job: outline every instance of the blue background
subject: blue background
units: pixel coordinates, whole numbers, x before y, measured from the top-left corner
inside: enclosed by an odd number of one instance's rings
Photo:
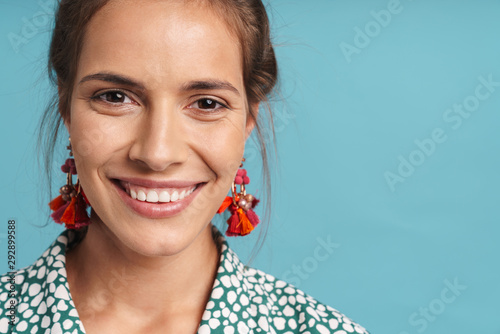
[[[274,185],[272,220],[265,244],[252,265],[297,285],[307,293],[345,313],[374,333],[412,334],[417,333],[500,333],[499,311],[500,279],[499,255],[500,179],[499,138],[500,110],[500,1],[437,1],[423,0],[379,1],[295,1],[273,0],[269,11],[281,73],[281,99],[274,103],[279,159]],[[34,133],[40,116],[51,94],[45,74],[46,56],[53,16],[44,8],[53,6],[54,0],[0,1],[0,55],[2,115],[0,181],[1,189],[0,272],[7,271],[7,219],[17,220],[17,268],[29,265],[44,251],[63,227],[52,223],[40,229],[49,213],[40,171],[36,164]],[[247,260],[258,234],[246,238],[229,240],[243,260]],[[257,180],[260,168],[255,145],[249,141],[247,149],[249,175]],[[65,159],[65,142],[61,142],[54,169]],[[463,105],[472,110],[463,116],[453,111],[454,105]],[[64,183],[64,175],[55,174],[54,190]],[[24,37],[21,44],[12,43],[13,34]],[[493,81],[488,90],[481,80]],[[330,253],[322,245],[332,242]],[[254,191],[258,184],[249,185]]]

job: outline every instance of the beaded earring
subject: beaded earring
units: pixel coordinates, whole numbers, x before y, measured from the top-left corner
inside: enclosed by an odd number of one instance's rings
[[[54,211],[51,216],[57,224],[65,224],[65,227],[71,229],[78,229],[91,223],[91,222],[86,210],[89,204],[77,177],[77,183],[73,186],[72,176],[77,174],[74,158],[68,158],[61,167],[62,171],[67,174],[67,178],[66,185],[62,186],[59,191],[60,195],[52,200],[49,204],[51,210]],[[74,156],[73,155],[71,143],[71,139],[69,139],[69,144],[67,147],[70,157]]]
[[[227,196],[216,213],[220,214],[228,208],[232,216],[227,220],[228,226],[225,236],[243,236],[248,234],[259,224],[260,220],[259,218],[253,210],[260,201],[252,195],[246,193],[245,185],[249,184],[250,180],[245,169],[241,168],[245,160],[244,157],[231,187],[232,196]],[[237,193],[236,185],[240,185],[240,191]]]

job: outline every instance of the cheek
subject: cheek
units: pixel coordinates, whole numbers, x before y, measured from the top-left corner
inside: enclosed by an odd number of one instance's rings
[[[86,110],[75,110],[72,115],[69,131],[71,138],[73,153],[79,178],[86,192],[98,189],[98,185],[94,181],[98,179],[97,171],[100,166],[105,165],[112,155],[111,154],[116,148],[117,140],[123,137],[119,137],[120,128],[117,124],[91,113]]]
[[[226,119],[216,124],[204,127],[201,131],[199,128],[190,135],[194,139],[192,147],[198,147],[198,152],[202,158],[212,170],[216,173],[218,178],[228,177],[232,178],[240,165],[243,156],[245,145],[245,133],[244,118],[239,115],[230,120]]]

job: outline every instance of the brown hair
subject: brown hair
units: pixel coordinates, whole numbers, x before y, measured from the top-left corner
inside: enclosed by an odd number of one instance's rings
[[[215,12],[226,20],[228,26],[237,37],[240,43],[243,60],[244,83],[247,95],[249,115],[256,123],[255,129],[259,144],[263,167],[263,185],[267,192],[262,202],[266,204],[264,220],[269,220],[270,216],[269,200],[271,193],[269,159],[270,153],[275,151],[275,144],[273,120],[268,98],[276,85],[278,72],[276,59],[270,37],[270,26],[266,10],[261,0],[210,0],[206,2]],[[49,77],[53,85],[58,87],[58,92],[53,98],[42,118],[38,134],[38,149],[41,154],[50,188],[51,180],[51,169],[55,147],[62,124],[62,120],[69,116],[70,101],[80,54],[87,25],[95,13],[107,4],[110,0],[60,0],[58,6],[55,17],[55,25],[50,46],[48,66]],[[265,102],[266,116],[255,110],[251,110],[250,103]],[[261,236],[266,234],[268,224],[262,224],[261,231]],[[262,246],[263,238],[260,238],[260,243],[256,249]]]

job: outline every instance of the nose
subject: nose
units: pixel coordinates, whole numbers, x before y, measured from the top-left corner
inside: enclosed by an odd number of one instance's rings
[[[182,133],[181,114],[175,110],[175,107],[163,104],[163,106],[157,106],[144,111],[139,120],[138,130],[134,141],[129,150],[129,157],[131,160],[139,163],[154,171],[163,171],[171,165],[180,164],[187,160],[189,153],[187,142]]]

